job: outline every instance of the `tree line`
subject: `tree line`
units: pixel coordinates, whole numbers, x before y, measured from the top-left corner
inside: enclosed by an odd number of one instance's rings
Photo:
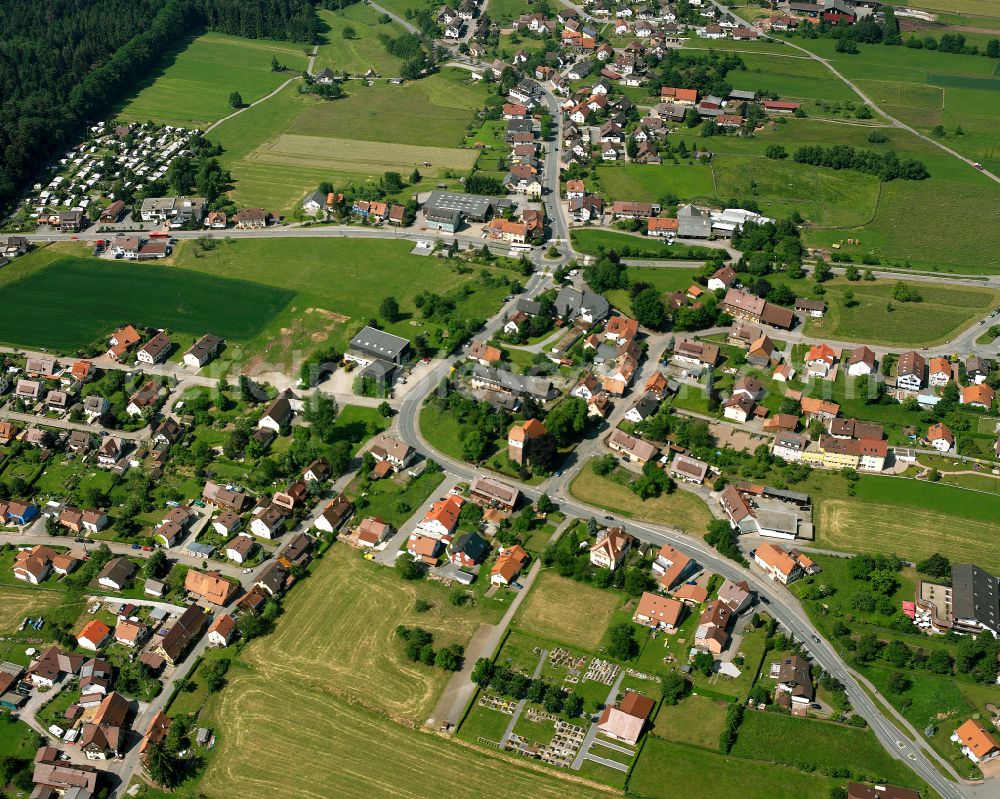
[[[103,0],[94,3],[87,0],[10,0],[0,6],[0,210],[8,210],[41,168],[79,136],[85,124],[101,118],[169,53],[186,34],[204,27],[236,35],[312,42],[316,36],[316,17],[309,0],[262,0],[248,5],[229,0]]]
[[[847,145],[835,145],[828,147],[816,145],[798,147],[793,156],[795,162],[841,170],[847,169],[878,176],[882,181],[887,182],[897,179],[910,180],[923,180],[929,177],[929,173],[924,163],[916,159],[901,160],[893,151],[882,153],[872,150],[857,149]]]

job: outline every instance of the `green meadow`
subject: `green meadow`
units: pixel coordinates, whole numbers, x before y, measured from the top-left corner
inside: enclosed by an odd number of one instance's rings
[[[159,69],[149,76],[145,85],[117,114],[121,119],[203,127],[233,112],[229,102],[230,93],[237,90],[245,103],[250,103],[268,94],[282,83],[305,69],[308,60],[302,46],[293,43],[240,38],[218,33],[206,33],[193,40],[184,48],[166,58]],[[283,73],[271,71],[272,56],[292,71]]]

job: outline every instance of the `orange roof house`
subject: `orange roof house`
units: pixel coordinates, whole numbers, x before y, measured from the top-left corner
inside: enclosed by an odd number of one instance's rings
[[[962,745],[962,753],[975,763],[995,758],[1000,754],[1000,741],[986,729],[982,723],[974,719],[970,719],[961,725],[952,735],[951,740]]]
[[[451,534],[454,530],[458,523],[459,517],[464,501],[460,496],[450,495],[445,498],[434,503],[418,525],[419,529],[436,538]]]
[[[187,573],[185,580],[185,590],[201,597],[212,604],[224,605],[228,603],[236,589],[235,585],[223,578],[220,572],[202,572],[191,568]]]
[[[496,561],[491,570],[490,584],[499,585],[511,585],[531,558],[528,554],[519,544],[508,548],[501,548]]]
[[[93,619],[86,624],[77,637],[78,644],[83,648],[96,651],[105,643],[110,635],[111,631],[108,625],[97,619]]]
[[[978,406],[989,410],[992,406],[995,395],[994,391],[989,385],[982,383],[965,386],[960,389],[961,403]]]
[[[684,606],[680,601],[649,592],[644,592],[633,616],[633,622],[656,629],[674,630],[678,625],[683,613]]]

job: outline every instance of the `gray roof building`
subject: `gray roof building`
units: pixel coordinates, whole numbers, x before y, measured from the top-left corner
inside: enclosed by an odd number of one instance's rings
[[[1000,578],[990,574],[974,564],[953,564],[952,569],[952,613],[956,623],[966,626],[973,626],[991,631],[995,637],[1000,635]]]
[[[709,238],[712,231],[711,213],[707,210],[698,208],[690,204],[679,207],[677,212],[678,228],[678,236],[682,238]]]
[[[481,195],[452,192],[433,191],[424,204],[425,217],[431,215],[452,217],[456,211],[460,216],[477,221],[485,221],[491,217],[495,201],[489,197]]]
[[[551,381],[542,377],[518,375],[508,371],[477,365],[473,372],[472,380],[474,385],[504,391],[513,395],[529,396],[545,401],[552,397],[554,393]]]
[[[406,339],[366,325],[350,342],[350,350],[368,358],[372,360],[381,360],[399,364],[410,346],[410,342]]]
[[[596,322],[606,318],[610,311],[610,305],[607,299],[602,295],[596,294],[586,289],[582,291],[574,288],[565,287],[557,294],[554,304],[557,314],[564,319],[570,319],[580,316]]]

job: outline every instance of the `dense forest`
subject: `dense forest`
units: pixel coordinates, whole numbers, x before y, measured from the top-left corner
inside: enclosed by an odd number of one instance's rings
[[[31,0],[3,0],[0,4],[0,211],[6,212],[41,167],[74,140],[83,124],[98,120],[166,54],[184,40],[185,34],[203,27],[249,38],[267,38],[311,42],[316,38],[317,22],[311,0]]]

